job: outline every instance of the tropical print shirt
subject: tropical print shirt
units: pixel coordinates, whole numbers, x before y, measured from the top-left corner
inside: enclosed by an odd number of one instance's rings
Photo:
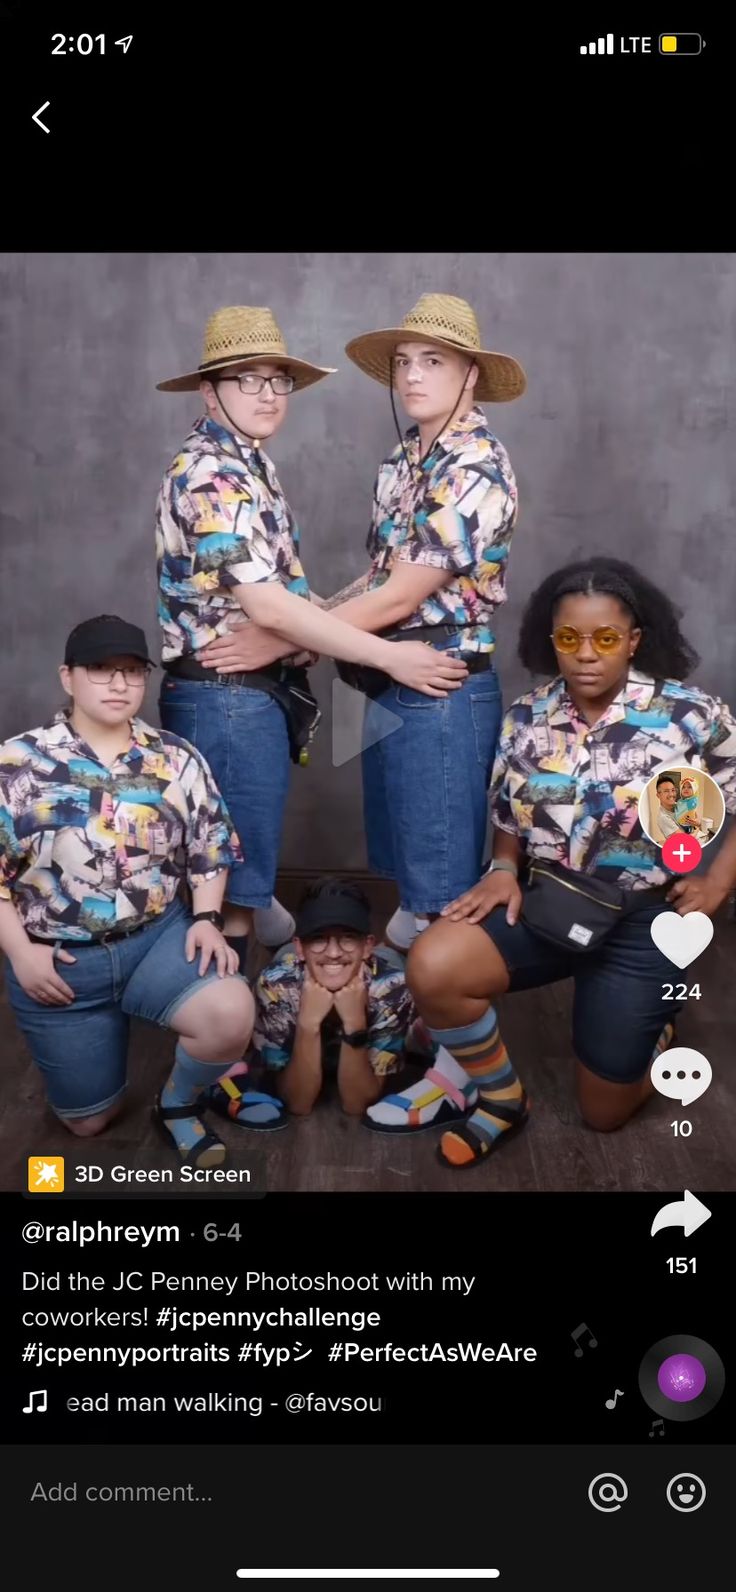
[[[92,749],[78,736],[64,711],[50,722],[0,745],[0,898],[13,900],[26,931],[44,939],[87,941],[118,927],[133,928],[157,917],[173,901],[183,875],[194,887],[244,859],[227,809],[207,764],[193,745],[133,718],[131,747],[110,767],[102,765]]]
[[[231,588],[248,583],[280,581],[289,591],[309,599],[309,588],[299,557],[299,530],[270,460],[263,453],[207,416],[199,418],[163,478],[156,509],[156,550],[159,590],[158,616],[163,633],[162,662],[200,650],[226,630],[234,615],[243,621],[243,611]]]
[[[451,423],[422,463],[418,427],[410,428],[403,443],[380,466],[374,493],[373,515],[367,543],[371,564],[369,590],[384,583],[397,560],[451,572],[452,580],[427,598],[402,623],[402,630],[418,626],[457,624],[459,637],[443,634],[437,643],[471,652],[492,652],[496,646],[491,624],[494,611],[506,601],[505,580],[512,536],[517,516],[517,488],[509,457],[501,442],[490,432],[484,413],[478,407]]]

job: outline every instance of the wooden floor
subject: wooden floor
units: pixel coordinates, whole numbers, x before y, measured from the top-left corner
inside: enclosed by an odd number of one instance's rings
[[[678,1023],[679,1042],[700,1050],[711,1061],[714,1077],[710,1089],[687,1113],[694,1125],[691,1138],[675,1138],[670,1123],[687,1114],[676,1104],[656,1095],[639,1116],[617,1133],[605,1135],[588,1130],[579,1119],[574,1100],[569,1014],[572,986],[566,983],[505,998],[500,1004],[501,1027],[509,1052],[532,1100],[532,1117],[527,1129],[487,1162],[465,1174],[450,1172],[436,1160],[437,1130],[407,1140],[373,1134],[342,1113],[334,1094],[320,1101],[311,1118],[291,1121],[285,1130],[263,1135],[212,1119],[230,1149],[230,1166],[250,1168],[253,1190],[355,1192],[503,1191],[736,1190],[736,1080],[733,1043],[736,1030],[736,923],[724,915],[718,919],[714,942],[689,972],[689,982],[699,981],[704,999],[690,1002]],[[122,1165],[143,1168],[177,1166],[176,1158],[160,1138],[150,1116],[151,1100],[171,1065],[173,1043],[170,1036],[146,1024],[133,1024],[130,1051],[130,1086],[123,1114],[108,1132],[94,1141],[75,1141],[46,1107],[41,1083],[15,1026],[0,976],[0,1026],[3,1086],[0,1107],[0,1186],[4,1191],[26,1187],[27,1157],[64,1152],[69,1186],[71,1164]],[[371,892],[378,927],[395,905],[390,886],[373,885]],[[279,895],[292,906],[304,882],[293,877],[280,881]]]

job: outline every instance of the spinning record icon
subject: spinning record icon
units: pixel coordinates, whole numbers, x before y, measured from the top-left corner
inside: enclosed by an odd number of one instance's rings
[[[639,1369],[639,1389],[644,1400],[655,1413],[671,1421],[690,1421],[708,1414],[720,1399],[725,1385],[725,1371],[722,1361],[712,1346],[703,1340],[683,1334],[659,1340],[646,1352]]]

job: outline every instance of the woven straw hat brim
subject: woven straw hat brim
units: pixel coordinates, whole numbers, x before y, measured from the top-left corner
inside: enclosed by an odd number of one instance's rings
[[[385,386],[391,386],[391,359],[399,342],[413,342],[438,345],[472,359],[480,368],[474,391],[474,399],[479,402],[497,402],[510,401],[522,395],[527,387],[527,376],[520,364],[511,356],[496,352],[476,349],[426,332],[392,328],[364,334],[352,340],[346,347],[345,353],[362,371]]]
[[[216,363],[179,377],[156,384],[159,391],[185,392],[198,390],[202,380],[230,368],[236,369],[254,363],[269,362],[284,367],[295,379],[295,391],[303,389],[336,372],[335,368],[322,368],[292,356],[270,351],[248,355],[240,355],[224,358]]]

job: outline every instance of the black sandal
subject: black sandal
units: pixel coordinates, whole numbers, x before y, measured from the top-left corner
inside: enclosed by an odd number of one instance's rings
[[[218,1135],[209,1129],[203,1121],[202,1108],[198,1103],[182,1106],[163,1107],[159,1094],[155,1101],[153,1113],[154,1120],[169,1142],[174,1144],[183,1165],[189,1165],[205,1169],[220,1166],[227,1158],[227,1148]],[[203,1129],[202,1136],[183,1156],[172,1133],[166,1125],[168,1121],[193,1117],[198,1119]]]
[[[500,1119],[509,1123],[508,1127],[501,1133],[492,1139],[474,1131],[469,1120],[460,1125],[475,1143],[471,1144],[467,1137],[463,1140],[473,1151],[473,1159],[459,1163],[454,1163],[443,1154],[441,1142],[437,1147],[436,1156],[444,1168],[453,1171],[465,1171],[482,1164],[503,1145],[523,1129],[529,1120],[530,1112],[530,1102],[525,1090],[522,1095],[517,1108],[513,1108],[505,1102],[494,1102],[488,1100],[483,1103]],[[455,1130],[451,1127],[446,1131],[450,1134]],[[463,1134],[459,1132],[458,1137],[462,1138]]]

